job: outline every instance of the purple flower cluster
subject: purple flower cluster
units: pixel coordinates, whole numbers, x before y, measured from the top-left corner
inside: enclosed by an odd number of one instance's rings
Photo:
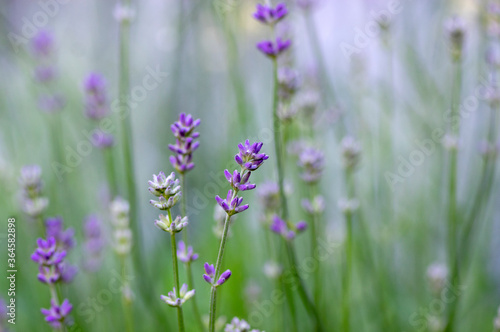
[[[91,215],[86,218],[84,225],[84,241],[85,257],[84,266],[87,271],[94,272],[98,270],[101,264],[101,257],[102,251],[105,245],[104,238],[102,232],[102,228],[100,219],[96,215]]]
[[[296,234],[305,231],[307,227],[307,223],[304,221],[300,221],[294,225],[292,229],[288,226],[287,222],[275,215],[270,226],[271,231],[282,236],[286,239],[291,240],[295,238]]]
[[[72,310],[72,306],[66,298],[59,306],[54,299],[51,300],[51,305],[49,309],[41,309],[42,314],[45,316],[45,320],[53,327],[57,329],[61,328],[66,318]]]
[[[324,167],[324,154],[320,151],[316,149],[312,148],[306,148],[300,153],[299,158],[298,164],[303,170],[301,176],[305,182],[310,184],[315,183],[319,180],[322,174]]]
[[[199,255],[196,253],[194,253],[192,246],[186,246],[184,242],[179,240],[177,252],[177,256],[179,260],[185,263],[190,263],[198,259]]]
[[[75,245],[74,233],[74,229],[70,228],[63,230],[63,223],[62,218],[58,217],[53,218],[48,218],[45,220],[46,232],[48,238],[52,237],[56,240],[58,247],[64,250],[68,250],[74,247]]]
[[[274,9],[270,6],[258,4],[256,11],[253,15],[255,19],[259,21],[272,27],[286,16],[288,13],[285,3],[279,3]],[[277,58],[278,56],[289,48],[291,44],[291,40],[282,40],[279,36],[274,42],[270,40],[261,41],[257,44],[257,48],[266,55],[272,58]]]
[[[288,14],[288,11],[285,3],[280,3],[274,8],[265,5],[257,4],[256,12],[253,15],[254,18],[261,22],[265,24],[274,25],[282,19]]]
[[[256,142],[252,144],[247,139],[244,144],[240,143],[238,146],[239,152],[235,157],[235,161],[241,166],[241,170],[239,173],[236,169],[232,174],[226,169],[224,172],[225,176],[232,188],[228,193],[225,199],[221,199],[217,194],[215,198],[217,202],[229,216],[245,211],[249,206],[246,204],[242,206],[243,198],[237,196],[239,191],[251,190],[255,188],[257,185],[249,183],[251,172],[256,170],[270,157],[260,151],[263,145],[263,143]]]
[[[222,273],[217,281],[215,283],[215,269],[213,264],[211,264],[205,263],[204,266],[205,274],[203,274],[203,277],[205,281],[213,286],[217,287],[223,284],[231,277],[232,273],[229,269]]]
[[[170,157],[170,162],[177,171],[182,174],[194,168],[194,164],[192,161],[192,154],[199,146],[199,141],[193,141],[201,135],[193,130],[200,125],[201,120],[199,119],[194,120],[190,114],[181,113],[178,120],[171,125],[171,129],[176,139],[176,144],[170,144],[169,149],[177,155]]]
[[[107,96],[106,91],[106,83],[104,79],[101,74],[95,73],[90,73],[85,79],[83,84],[85,95],[85,115],[91,119],[97,120],[101,119],[107,115],[109,111]]]

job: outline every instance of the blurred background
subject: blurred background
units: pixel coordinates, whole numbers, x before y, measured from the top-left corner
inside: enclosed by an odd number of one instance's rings
[[[71,0],[3,0],[0,5],[0,191],[2,270],[7,270],[7,218],[16,218],[16,325],[3,321],[3,328],[15,331],[50,331],[39,309],[49,307],[50,292],[37,278],[37,266],[30,258],[41,232],[38,223],[24,213],[19,179],[22,166],[38,164],[42,169],[43,195],[50,199],[45,217],[62,217],[65,227],[73,227],[77,243],[65,259],[79,268],[74,280],[59,290],[73,305],[71,331],[124,331],[123,294],[111,284],[126,277],[136,331],[177,330],[175,311],[159,300],[172,286],[170,243],[165,234],[153,226],[158,213],[149,203],[148,180],[160,171],[173,172],[168,145],[175,142],[170,127],[182,111],[200,119],[200,147],[194,154],[195,169],[187,174],[187,199],[190,243],[201,257],[193,264],[197,302],[202,314],[208,314],[209,286],[202,281],[203,262],[215,262],[219,243],[214,195],[224,196],[229,187],[223,176],[223,169],[233,170],[237,144],[247,139],[261,142],[270,158],[251,179],[257,186],[277,179],[272,130],[273,65],[254,45],[272,34],[252,17],[257,1],[218,0],[204,1],[133,1],[130,29],[130,69],[129,119],[136,189],[137,221],[142,233],[133,235],[133,256],[141,245],[140,269],[131,261],[125,274],[113,250],[109,206],[114,194],[127,198],[128,174],[124,165],[123,135],[113,130],[114,145],[107,149],[95,145],[91,136],[99,123],[87,117],[84,80],[93,72],[103,76],[110,110],[125,102],[118,99],[120,79],[120,35],[117,8],[115,1]],[[320,218],[326,255],[320,262],[323,287],[320,310],[328,331],[339,331],[344,218],[338,203],[345,195],[341,140],[346,134],[357,139],[362,151],[355,177],[362,232],[370,239],[369,259],[361,237],[356,241],[352,302],[352,331],[442,331],[447,303],[433,296],[433,270],[447,264],[446,233],[446,150],[441,142],[450,124],[450,106],[457,77],[445,22],[455,14],[463,18],[465,33],[461,62],[460,131],[458,142],[445,142],[445,148],[458,143],[457,200],[460,213],[474,216],[466,268],[461,280],[456,331],[491,331],[500,301],[499,225],[498,184],[495,168],[484,178],[485,153],[496,155],[496,140],[484,148],[490,126],[498,130],[498,105],[485,92],[495,78],[498,62],[498,11],[488,1],[361,1],[322,0],[287,2],[289,14],[276,30],[293,41],[290,49],[280,60],[280,66],[293,69],[297,87],[292,106],[281,115],[284,123],[286,182],[289,186],[290,214],[294,222],[308,218],[300,202],[309,195],[294,153],[302,143],[317,148],[325,154],[325,166],[317,190],[324,197],[325,209]],[[234,219],[224,263],[234,274],[219,294],[218,314],[230,320],[234,315],[248,320],[253,328],[269,331],[289,331],[284,305],[269,304],[270,295],[276,286],[266,240],[269,231],[265,225],[263,193],[258,191],[243,195],[251,209]],[[88,254],[84,225],[90,214],[99,220],[105,244],[93,269],[87,268]],[[300,263],[309,256],[309,235],[300,235],[295,241]],[[312,330],[307,314],[296,299],[299,332]],[[49,54],[41,54],[36,43],[42,30],[53,38]],[[198,331],[191,310],[184,311],[188,331]],[[7,301],[8,281],[0,278],[1,296]],[[111,193],[107,180],[110,171],[116,180],[116,193]],[[306,267],[301,271],[307,286],[313,284]],[[390,328],[381,329],[380,316],[388,316]],[[147,287],[154,297],[140,296],[140,287]],[[119,113],[107,116],[119,128]],[[374,263],[378,276],[372,275]],[[39,68],[51,68],[40,74]]]

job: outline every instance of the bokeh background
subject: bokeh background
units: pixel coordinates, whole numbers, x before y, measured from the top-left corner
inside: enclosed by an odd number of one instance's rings
[[[338,331],[340,316],[340,274],[345,222],[337,203],[345,194],[339,138],[347,132],[361,142],[362,154],[356,177],[361,214],[373,247],[371,253],[381,276],[374,278],[362,253],[356,259],[353,283],[353,331],[381,331],[378,293],[384,293],[391,320],[391,331],[429,331],[427,320],[443,315],[443,304],[433,297],[426,272],[431,263],[446,263],[446,153],[440,140],[432,140],[434,130],[446,130],[454,77],[444,22],[454,14],[466,21],[466,36],[463,51],[460,142],[458,169],[458,203],[464,213],[470,211],[478,193],[483,161],[480,148],[492,119],[486,97],[476,91],[490,81],[492,70],[484,58],[496,38],[491,36],[487,1],[356,1],[318,0],[308,13],[289,0],[290,15],[278,28],[292,39],[292,46],[282,62],[298,71],[301,88],[296,98],[299,110],[285,129],[288,144],[301,139],[325,152],[326,162],[319,190],[327,202],[322,219],[325,243],[332,249],[321,265],[324,289],[322,311],[329,331]],[[3,0],[0,5],[0,191],[2,270],[6,270],[6,223],[9,216],[17,219],[17,325],[3,324],[11,331],[49,331],[39,308],[47,308],[50,296],[46,287],[36,280],[37,266],[30,260],[39,227],[21,211],[18,180],[22,165],[39,164],[43,171],[44,193],[50,200],[47,216],[61,216],[66,226],[75,229],[77,244],[67,259],[80,267],[78,275],[61,291],[73,304],[74,328],[86,331],[124,331],[121,293],[110,290],[109,281],[118,276],[120,267],[112,248],[105,156],[97,147],[77,159],[59,179],[53,162],[66,163],[96,124],[85,117],[83,82],[88,73],[97,72],[104,76],[110,103],[117,100],[119,81],[119,26],[113,15],[116,1],[49,1]],[[194,266],[197,302],[204,314],[208,313],[209,287],[202,279],[204,261],[215,262],[219,241],[214,231],[215,194],[224,195],[228,188],[222,170],[234,168],[233,158],[238,144],[246,139],[262,141],[270,159],[252,178],[257,185],[276,178],[272,129],[272,63],[256,49],[255,44],[270,35],[252,16],[257,2],[229,0],[194,1],[149,0],[132,3],[135,15],[130,32],[130,88],[143,87],[145,76],[160,72],[156,86],[135,97],[130,115],[138,213],[141,241],[145,270],[130,269],[134,319],[138,331],[176,330],[175,310],[160,302],[159,296],[170,290],[172,277],[169,238],[152,224],[158,213],[149,203],[148,180],[159,171],[171,172],[168,144],[175,142],[169,127],[183,111],[201,119],[199,148],[194,154],[195,169],[188,174],[188,209],[191,244],[201,256]],[[247,319],[256,328],[268,331],[288,331],[283,305],[265,307],[275,283],[263,270],[270,257],[265,241],[267,229],[262,226],[262,204],[256,191],[244,196],[251,208],[234,221],[224,263],[234,274],[220,292],[218,313],[230,319],[235,316]],[[460,298],[457,331],[491,331],[500,299],[498,176],[493,176],[491,192],[483,197]],[[83,222],[90,213],[100,217],[108,241],[99,270],[90,273],[84,269]],[[32,51],[33,36],[43,28],[54,35],[54,52],[50,60],[57,71],[57,78],[45,86],[34,79],[34,71],[40,60]],[[291,145],[285,160],[292,218],[296,221],[306,218],[300,203],[307,195]],[[119,195],[126,196],[127,175],[123,170],[122,140],[117,134],[113,152]],[[66,102],[58,112],[40,110],[40,95],[58,95]],[[308,257],[309,235],[296,238],[300,263]],[[303,307],[296,301],[300,331],[309,331],[311,327]],[[379,28],[379,15],[397,7],[386,30]],[[432,150],[419,162],[410,161],[430,138]],[[146,299],[137,294],[139,286],[147,284],[155,296]],[[197,331],[191,311],[185,310],[188,331]],[[314,121],[306,122],[303,107],[313,105]],[[0,277],[1,296],[6,298],[7,281]],[[397,174],[397,183],[387,179]],[[305,272],[306,285],[312,283]],[[315,135],[302,135],[310,129]]]

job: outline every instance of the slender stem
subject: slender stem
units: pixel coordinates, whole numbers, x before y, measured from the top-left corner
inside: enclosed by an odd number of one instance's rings
[[[227,213],[226,217],[221,241],[215,268],[215,276],[214,280],[218,280],[220,270],[226,244],[230,221],[231,216]],[[216,307],[216,299],[217,287],[212,284],[211,292],[210,305],[209,328],[209,332],[215,332]],[[232,199],[236,196],[237,191],[234,191]]]
[[[291,241],[285,240],[287,252],[290,264],[290,268],[298,287],[298,292],[301,299],[309,315],[312,316],[315,322],[315,331],[319,332],[324,330],[318,313],[314,304],[307,293],[304,283],[298,272],[297,267],[298,265],[295,252]]]
[[[457,254],[457,232],[458,228],[457,199],[456,193],[457,191],[457,148],[452,148],[449,154],[448,205],[448,249],[449,269],[451,272],[451,282],[454,287],[457,287],[459,282],[459,264]],[[454,64],[454,74],[451,104],[451,113],[452,119],[459,119],[458,108],[460,100],[461,84],[462,77],[461,62],[459,58]],[[449,304],[448,319],[444,332],[452,332],[454,329],[454,319],[459,300],[458,298]],[[458,140],[460,129],[460,122],[450,124],[450,131],[456,140]]]
[[[183,173],[180,175],[182,192],[181,201],[181,210],[182,216],[187,216],[187,194],[185,174]],[[197,304],[196,297],[191,299],[193,312],[196,320],[199,327],[200,331],[204,331],[205,329],[199,310]],[[195,289],[194,280],[191,267],[191,262],[187,262],[185,265],[188,282],[188,289]],[[187,248],[188,245],[188,238],[187,229],[183,229],[183,239]]]
[[[122,303],[125,319],[125,327],[127,332],[131,332],[134,331],[133,314],[131,303],[130,299],[126,296],[124,292],[122,290]],[[121,255],[120,256],[121,270],[121,274],[122,280],[128,280],[126,279],[127,269],[127,256]]]
[[[175,233],[173,231],[171,234],[171,246],[173,266],[173,270],[175,286],[175,298],[179,298],[180,296],[179,274],[178,270],[177,251]],[[182,306],[177,306],[177,312],[179,331],[182,332],[185,330],[183,317]],[[172,216],[169,208],[168,213],[169,220],[172,221]]]
[[[310,218],[311,254],[310,252],[311,257],[315,257],[317,251],[319,234],[322,232],[318,230],[317,214],[313,212]],[[322,287],[321,282],[320,263],[314,271],[314,292],[313,290],[314,298],[314,302],[317,308],[321,307],[320,306],[320,299]],[[309,192],[309,198],[312,203],[315,198],[315,184],[311,184],[313,185],[308,186]]]
[[[112,148],[106,148],[102,150],[105,161],[105,162],[107,177],[109,186],[109,190],[111,197],[115,197],[117,193],[117,186],[115,174],[115,168],[113,156],[113,152]]]
[[[345,264],[343,272],[342,314],[342,332],[348,332],[351,330],[351,316],[350,312],[351,304],[351,281],[352,277],[353,251],[353,218],[352,211],[349,210],[344,213],[345,217],[346,236],[345,243]],[[349,200],[354,199],[354,193],[353,174],[351,169],[347,169],[345,172],[346,187],[347,199]]]

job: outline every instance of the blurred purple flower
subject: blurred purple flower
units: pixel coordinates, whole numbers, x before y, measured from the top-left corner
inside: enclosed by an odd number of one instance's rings
[[[107,115],[109,110],[107,97],[106,90],[106,83],[104,79],[101,74],[95,73],[90,73],[85,79],[83,84],[85,93],[85,115],[90,118],[95,120],[103,118]]]
[[[51,113],[59,111],[66,105],[66,101],[65,98],[58,94],[51,94],[47,95],[43,95],[39,97],[38,102],[38,107],[43,111],[48,112],[46,113]]]
[[[275,24],[285,17],[289,13],[284,2],[278,4],[275,8],[267,5],[257,4],[256,11],[253,15],[254,18],[261,22],[265,24],[273,25]]]
[[[298,222],[294,227],[294,229],[290,229],[285,221],[276,215],[275,215],[270,226],[271,231],[282,236],[286,239],[291,240],[295,238],[296,234],[305,231],[307,227],[307,222],[303,221]]]
[[[47,237],[52,237],[56,239],[57,244],[60,248],[64,250],[68,250],[74,247],[75,243],[74,233],[74,229],[70,228],[63,230],[63,223],[62,218],[58,217],[53,218],[46,218],[45,222]]]
[[[314,183],[318,181],[322,174],[324,166],[324,154],[320,151],[316,149],[312,148],[306,148],[300,153],[299,158],[298,164],[303,170],[301,176],[306,183]]]
[[[35,68],[35,72],[34,76],[36,81],[42,83],[47,83],[53,80],[56,76],[56,71],[54,67],[49,65],[50,66],[39,66]]]
[[[171,129],[176,139],[175,145],[169,144],[169,149],[177,155],[170,156],[170,161],[176,170],[181,174],[193,169],[195,165],[192,161],[192,153],[198,148],[200,143],[194,140],[200,136],[199,132],[194,132],[195,128],[200,125],[201,121],[200,119],[194,120],[190,114],[181,113],[178,120],[171,125]]]
[[[35,55],[41,57],[46,57],[50,56],[53,51],[54,45],[54,39],[52,33],[46,30],[39,30],[32,40],[32,49]]]
[[[275,58],[285,51],[289,48],[291,44],[291,40],[282,40],[282,39],[278,37],[275,43],[269,40],[262,41],[257,44],[257,48],[266,55],[272,58]]]
[[[183,241],[179,241],[178,246],[177,252],[177,256],[179,260],[185,263],[189,263],[194,261],[198,259],[199,255],[196,253],[194,253],[192,246],[190,246],[186,247],[185,243]]]
[[[52,327],[56,328],[60,328],[64,322],[66,318],[72,310],[72,306],[66,298],[59,307],[56,303],[53,298],[51,301],[51,307],[48,309],[41,309],[42,314],[45,315],[45,319]]]

